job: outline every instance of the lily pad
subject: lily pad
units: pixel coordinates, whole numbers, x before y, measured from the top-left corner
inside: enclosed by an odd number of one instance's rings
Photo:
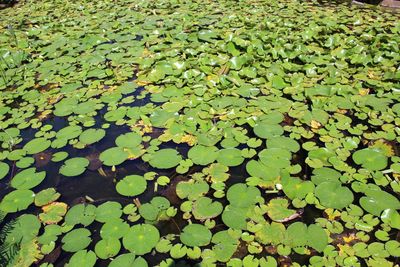
[[[83,267],[81,266],[89,267],[93,267],[95,264],[97,260],[96,255],[93,251],[81,250],[80,250],[73,255],[69,261],[65,266],[68,267]]]
[[[126,253],[128,254],[124,254],[120,255],[110,262],[109,267],[147,267],[148,265],[146,261],[146,260],[141,257],[135,257],[135,254],[133,253]]]
[[[346,207],[352,203],[354,199],[353,193],[346,187],[341,186],[340,182],[324,182],[320,184],[315,188],[315,193],[316,197],[320,200],[320,203],[324,206],[328,208],[342,209]]]
[[[95,252],[100,259],[107,259],[113,257],[119,253],[121,246],[121,244],[119,240],[115,238],[109,238],[107,239],[103,239],[96,243],[95,248]]]
[[[45,178],[46,176],[46,172],[44,171],[40,172],[36,172],[36,168],[29,168],[22,171],[15,175],[13,179],[11,181],[11,185],[13,188],[20,189],[30,189],[35,187],[41,183]]]
[[[86,145],[89,145],[97,142],[101,140],[105,136],[106,132],[104,129],[95,129],[91,128],[84,131],[80,134],[79,139],[80,142]]]
[[[36,154],[45,150],[50,147],[51,141],[44,138],[35,138],[24,145],[23,149],[25,150],[27,154]]]
[[[116,184],[116,189],[118,193],[124,196],[136,196],[141,194],[145,191],[147,186],[147,182],[145,178],[143,176],[135,175],[130,175],[125,177]]]
[[[103,239],[114,238],[119,239],[123,237],[128,232],[129,228],[129,224],[128,224],[121,219],[117,218],[119,219],[111,219],[106,221],[103,225],[100,231],[100,235]]]
[[[152,154],[149,163],[152,167],[160,169],[168,169],[177,166],[182,159],[181,155],[176,150],[172,149],[161,149]]]
[[[288,208],[289,204],[288,200],[284,198],[275,198],[271,200],[270,200],[267,206],[267,213],[271,220],[279,222],[283,222],[288,218],[289,218],[295,214],[296,214],[296,211]]]
[[[209,146],[197,145],[193,147],[188,151],[188,157],[192,160],[194,164],[203,165],[207,165],[213,162],[217,159],[218,155],[218,149],[214,146]]]
[[[205,246],[209,244],[211,239],[212,235],[209,229],[207,229],[204,225],[198,224],[190,224],[183,228],[182,232],[180,236],[181,241],[184,245],[192,247],[201,246]]]
[[[60,169],[60,173],[65,176],[71,177],[81,175],[84,171],[85,173],[86,168],[89,164],[89,160],[85,158],[79,157],[75,157],[77,158],[73,158],[66,160]]]
[[[65,235],[62,239],[63,246],[62,247],[64,251],[71,252],[76,252],[84,249],[90,244],[91,240],[90,235],[91,235],[90,231],[84,228],[79,228],[73,230]]]
[[[127,233],[123,238],[123,244],[126,249],[137,255],[143,255],[149,253],[156,245],[160,239],[160,235],[158,229],[152,225],[146,224],[139,224],[131,227]]]
[[[124,148],[118,147],[113,147],[104,151],[100,154],[99,158],[103,163],[104,165],[109,166],[115,166],[119,165],[129,158],[129,154]]]
[[[366,149],[359,150],[355,152],[352,156],[353,159],[355,163],[361,165],[362,167],[372,171],[385,169],[388,163],[387,158],[381,151],[377,149],[365,148]]]
[[[33,203],[34,197],[35,195],[33,191],[24,189],[19,189],[21,190],[16,190],[9,193],[4,197],[0,203],[0,210],[7,213],[20,211],[23,210],[27,209],[29,205]]]
[[[210,198],[206,197],[202,197],[198,199],[193,203],[193,212],[192,210],[194,217],[198,220],[204,220],[214,218],[221,214],[223,210],[223,207],[221,203],[217,201],[213,202]]]
[[[376,216],[380,216],[382,212],[387,209],[400,209],[400,202],[398,198],[387,192],[381,190],[377,188],[373,189],[369,189],[364,193],[367,195],[360,198],[360,204],[363,209],[372,214]]]
[[[95,213],[96,215],[96,221],[98,221],[104,223],[110,220],[117,219],[121,217],[122,213],[122,207],[120,203],[112,201],[108,201],[98,206]]]
[[[238,207],[242,207],[243,208],[248,207],[257,203],[258,199],[261,195],[260,191],[255,187],[253,186],[247,186],[246,184],[238,183],[230,187],[227,192],[227,198],[231,205]]]
[[[3,162],[0,162],[0,180],[4,178],[8,173],[10,168],[9,165]]]
[[[218,162],[226,166],[237,166],[243,163],[244,159],[244,158],[241,153],[241,150],[240,150],[236,148],[227,148],[219,151],[219,153],[217,159]]]

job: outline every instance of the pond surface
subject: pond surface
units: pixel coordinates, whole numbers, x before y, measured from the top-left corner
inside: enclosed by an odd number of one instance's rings
[[[400,102],[400,26],[398,13],[368,6],[355,6],[345,3],[290,1],[120,1],[51,1],[21,4],[0,12],[0,198],[0,266],[297,266],[394,266],[400,262],[400,183]],[[8,246],[17,247],[11,254]]]

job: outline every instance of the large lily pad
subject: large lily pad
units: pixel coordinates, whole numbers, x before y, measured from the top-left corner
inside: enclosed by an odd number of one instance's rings
[[[130,175],[125,177],[117,183],[116,188],[117,192],[122,195],[127,196],[134,196],[142,194],[146,189],[147,185],[147,183],[144,177],[143,176],[135,175]]]
[[[190,149],[188,153],[188,157],[192,160],[194,164],[203,165],[207,165],[215,161],[218,156],[218,149],[214,146],[209,146],[197,145]]]
[[[60,169],[60,173],[65,176],[71,177],[73,176],[77,176],[83,173],[86,169],[86,168],[89,164],[89,160],[85,158],[79,157],[75,158],[73,158],[66,160]]]
[[[212,236],[211,232],[204,225],[198,224],[190,224],[183,228],[180,238],[183,244],[193,247],[198,246],[205,246],[209,244]]]
[[[372,171],[384,169],[387,165],[387,158],[381,151],[377,149],[365,148],[366,149],[359,150],[355,152],[352,156],[353,159],[355,163],[360,165],[364,168],[368,169]]]
[[[151,225],[147,224],[139,224],[131,227],[130,229],[123,238],[123,244],[125,248],[137,255],[143,255],[149,253],[156,245],[160,238],[159,232],[157,228]]]
[[[181,155],[176,150],[172,149],[161,149],[152,154],[149,163],[151,166],[160,169],[168,169],[177,166],[182,159]]]
[[[35,195],[33,191],[24,189],[19,189],[21,190],[16,190],[9,193],[4,197],[0,203],[0,210],[7,213],[12,212],[14,212],[24,210],[31,204],[33,203],[34,197]]]
[[[90,244],[91,240],[90,235],[91,235],[90,231],[84,228],[79,228],[73,230],[65,235],[62,239],[63,247],[62,245],[63,250],[64,250],[68,252],[76,252],[84,249]]]
[[[11,186],[17,189],[30,189],[35,187],[41,183],[45,178],[46,176],[46,172],[44,171],[40,172],[36,172],[36,168],[29,168],[20,172],[16,175],[14,177],[11,181]]]
[[[324,182],[320,184],[315,188],[315,194],[319,199],[322,205],[329,208],[342,209],[346,207],[352,203],[354,199],[353,193],[346,187],[341,186],[340,182]]]

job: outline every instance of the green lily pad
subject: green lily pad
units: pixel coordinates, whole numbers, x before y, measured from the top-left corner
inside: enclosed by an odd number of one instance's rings
[[[44,138],[35,138],[24,145],[23,150],[25,150],[27,154],[36,154],[41,152],[45,150],[50,147],[51,141]]]
[[[142,136],[136,133],[132,132],[131,133],[127,133],[119,136],[116,138],[115,142],[118,147],[130,148],[134,148],[141,144],[142,140]]]
[[[54,162],[58,162],[62,161],[68,157],[68,153],[64,151],[60,151],[60,152],[55,153],[52,155],[52,159],[50,159]]]
[[[152,167],[160,169],[168,169],[177,166],[182,159],[181,155],[176,150],[172,149],[161,149],[152,154],[149,163]]]
[[[218,162],[226,166],[237,166],[243,163],[244,159],[240,150],[236,148],[227,148],[219,151],[219,153],[217,159]]]
[[[216,259],[221,262],[227,262],[233,255],[237,248],[239,243],[238,238],[233,237],[229,232],[230,231],[224,230],[226,231],[220,231],[213,235],[212,239],[212,243],[215,244],[212,249],[213,251],[216,255]]]
[[[164,211],[170,207],[170,203],[167,198],[161,197],[154,197],[151,201],[150,203],[146,203],[141,205],[138,210],[139,210],[139,214],[146,220],[151,221],[156,221],[159,217],[160,216],[162,211]]]
[[[104,138],[106,131],[103,129],[95,129],[91,128],[84,131],[80,134],[79,139],[80,142],[86,145],[89,145],[97,142]]]
[[[385,169],[388,163],[387,158],[381,151],[377,149],[365,148],[366,149],[359,150],[355,152],[352,156],[353,159],[355,163],[361,165],[362,167],[372,171]]]
[[[206,194],[209,190],[209,186],[206,182],[202,181],[197,181],[192,180],[188,181],[183,181],[179,182],[176,188],[176,194],[177,194],[179,198],[183,199],[187,198],[191,200],[197,199],[197,198]]]
[[[98,206],[95,213],[96,213],[96,221],[102,222],[103,223],[107,222],[109,220],[117,219],[121,217],[122,213],[122,207],[120,203],[113,201],[108,201]]]
[[[273,124],[266,122],[259,122],[259,123],[255,125],[253,129],[256,136],[265,139],[271,138],[282,135],[284,131],[282,127],[283,126],[281,126],[277,124]]]
[[[184,227],[180,236],[181,241],[184,245],[192,247],[201,246],[205,246],[209,244],[211,239],[212,235],[209,229],[207,229],[204,225],[198,224],[190,224],[185,227]]]
[[[380,216],[382,212],[387,209],[400,209],[400,202],[398,198],[387,192],[383,191],[378,188],[374,189],[369,189],[364,193],[367,195],[360,198],[360,204],[363,209],[372,214],[376,216]]]
[[[109,267],[147,267],[148,265],[146,261],[146,260],[141,257],[135,257],[135,254],[133,253],[128,253],[120,255],[110,262]]]
[[[104,151],[100,154],[99,158],[103,163],[104,165],[109,166],[115,166],[119,165],[129,158],[129,154],[124,148],[118,147],[113,147]]]
[[[57,200],[61,195],[61,194],[56,192],[55,188],[47,188],[49,189],[45,189],[36,194],[35,197],[34,202],[36,206],[44,206],[51,203],[52,202]]]
[[[70,177],[75,176],[81,175],[84,171],[85,173],[86,168],[89,164],[89,160],[85,158],[79,157],[75,157],[77,158],[73,158],[66,160],[60,169],[60,174]]]
[[[83,226],[87,226],[91,224],[95,219],[96,215],[96,208],[94,205],[90,204],[84,205],[86,204],[78,204],[70,208],[65,217],[65,223],[70,226],[74,226],[78,224],[82,224]]]
[[[84,228],[79,228],[73,230],[65,235],[62,239],[63,246],[62,247],[64,251],[71,252],[76,252],[84,249],[90,244],[91,240],[90,235],[91,235],[90,231]]]
[[[193,203],[193,212],[192,210],[194,217],[198,220],[204,220],[214,218],[221,214],[223,210],[223,207],[221,203],[217,201],[213,202],[210,198],[206,197],[202,197],[198,199]]]
[[[73,255],[69,261],[65,266],[68,267],[83,267],[81,266],[89,267],[93,267],[95,264],[97,260],[96,255],[93,251],[81,250],[77,252],[73,254]]]
[[[231,205],[226,205],[222,214],[222,220],[225,225],[233,229],[242,230],[246,230],[247,228],[248,213],[250,209],[249,207],[240,207]]]
[[[123,244],[126,249],[137,255],[143,255],[149,253],[155,247],[161,237],[157,228],[151,225],[147,224],[139,224],[131,227],[127,233],[123,238]]]
[[[147,186],[147,182],[145,178],[143,176],[135,175],[130,175],[125,177],[116,184],[116,189],[118,193],[124,196],[136,196],[141,194],[145,191]]]
[[[342,209],[346,207],[352,203],[354,199],[353,193],[346,187],[341,186],[340,182],[324,182],[320,184],[315,188],[315,193],[316,197],[320,200],[320,203],[324,206],[328,208]]]
[[[214,146],[209,146],[197,145],[193,147],[188,151],[188,157],[192,160],[194,164],[201,165],[207,165],[213,162],[217,159],[218,155],[218,149]]]
[[[8,173],[10,169],[9,165],[3,162],[0,162],[0,180],[4,178]]]
[[[247,186],[246,184],[238,183],[230,187],[227,192],[227,198],[231,205],[238,207],[242,207],[243,208],[251,206],[257,203],[258,199],[261,195],[260,191],[255,187],[253,186]]]
[[[95,248],[95,252],[100,259],[107,259],[113,257],[118,254],[121,248],[121,244],[119,240],[115,238],[109,238],[107,239],[103,239],[96,243]]]
[[[11,185],[13,188],[20,189],[30,189],[35,187],[41,183],[45,178],[46,176],[46,172],[44,171],[40,172],[36,172],[36,168],[29,168],[22,171],[15,175],[13,179],[11,181]]]
[[[24,189],[19,189],[21,190],[15,190],[9,193],[1,200],[0,205],[0,210],[7,213],[20,211],[23,210],[27,209],[29,205],[33,203],[34,197],[35,195],[33,191]]]
[[[117,218],[119,219],[111,219],[106,221],[103,225],[100,231],[100,235],[103,239],[114,238],[119,239],[123,237],[128,232],[129,228],[129,224],[128,224],[121,219]]]
[[[68,140],[76,138],[82,133],[82,129],[80,126],[76,125],[70,125],[68,126],[63,128],[57,132],[56,137],[58,139],[64,140]]]

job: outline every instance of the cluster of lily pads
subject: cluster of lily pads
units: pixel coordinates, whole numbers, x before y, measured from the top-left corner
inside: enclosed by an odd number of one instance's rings
[[[400,262],[400,153],[399,149],[400,135],[400,18],[398,14],[341,4],[333,5],[296,1],[180,1],[176,0],[146,1],[64,1],[52,0],[26,3],[0,12],[0,187],[0,210],[9,221],[15,220],[14,229],[7,235],[6,243],[19,244],[20,250],[9,266],[143,266],[303,266],[394,266]],[[81,188],[82,194],[72,201],[60,192],[65,190],[65,183],[79,187],[92,176],[97,178],[96,191],[101,192],[112,183],[112,194],[97,198],[85,192],[93,192],[93,188]]]

